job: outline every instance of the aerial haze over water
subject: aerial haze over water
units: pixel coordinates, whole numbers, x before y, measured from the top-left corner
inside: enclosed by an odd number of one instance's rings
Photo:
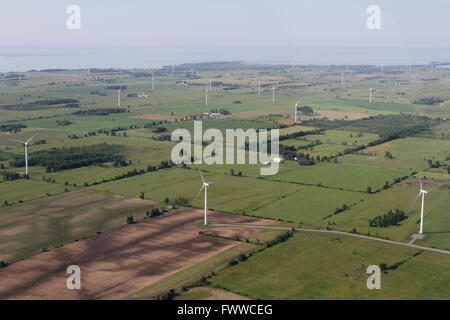
[[[158,68],[165,65],[225,61],[238,61],[257,64],[329,65],[333,64],[342,65],[370,64],[375,65],[390,65],[427,64],[431,62],[450,62],[450,48],[412,48],[400,47],[396,48],[388,47],[308,47],[218,46],[131,46],[0,46],[0,72],[52,69],[113,68]]]

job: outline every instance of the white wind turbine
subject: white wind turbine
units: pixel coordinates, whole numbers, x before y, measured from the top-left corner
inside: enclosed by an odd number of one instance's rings
[[[273,93],[273,97],[272,101],[275,102],[275,86],[272,87]]]
[[[25,148],[25,163],[26,171],[25,173],[27,177],[28,175],[28,144],[36,135],[36,134],[32,136],[32,137],[25,141],[23,141],[16,139],[11,139],[23,144]]]
[[[296,102],[295,105],[295,109],[294,124],[298,123],[297,122],[297,117],[298,109],[297,111],[298,104],[299,104],[301,100],[300,100]]]
[[[121,87],[119,87],[118,92],[118,107],[120,107],[121,99]]]
[[[420,227],[419,234],[421,234],[423,233],[423,229],[424,211],[424,200],[425,194],[429,193],[429,192],[423,189],[423,187],[421,179],[419,180],[420,184],[420,191],[416,199],[414,200],[413,205],[418,200],[421,195],[422,197],[421,210],[421,214]]]
[[[206,182],[200,170],[199,168],[198,171],[201,177],[203,184],[200,190],[194,200],[195,201],[198,197],[204,188],[205,192],[204,205],[204,223],[205,227],[208,223],[207,216],[207,190],[208,186],[213,185],[211,184],[215,184],[218,182]]]

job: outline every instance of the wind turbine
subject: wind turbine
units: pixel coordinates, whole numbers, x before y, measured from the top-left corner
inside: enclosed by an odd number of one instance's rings
[[[296,102],[295,105],[295,111],[294,124],[298,123],[297,122],[297,114],[298,110],[297,112],[297,107],[301,100],[300,100]]]
[[[28,144],[36,135],[36,134],[32,136],[32,137],[25,141],[23,141],[16,139],[11,139],[23,144],[25,148],[25,158],[26,176],[28,176]]]
[[[198,197],[204,188],[205,192],[204,205],[204,223],[205,227],[208,223],[207,216],[207,189],[210,185],[218,183],[216,182],[206,182],[203,175],[200,170],[199,168],[198,171],[201,177],[203,184],[200,190],[194,200],[195,201]]]
[[[372,101],[372,94],[373,88],[369,88],[369,103],[373,102]]]
[[[413,205],[418,200],[421,195],[422,197],[421,210],[421,214],[420,227],[419,234],[421,234],[423,233],[423,229],[424,211],[424,200],[425,194],[429,193],[429,192],[423,189],[423,187],[421,179],[419,180],[420,184],[420,191],[416,199],[414,200]]]
[[[273,86],[272,90],[273,88],[273,97],[272,101],[275,102],[275,86]]]
[[[123,86],[120,86],[118,90],[118,107],[120,107],[121,99],[121,87]]]
[[[345,85],[344,84],[344,72],[342,72],[341,75],[341,86]]]

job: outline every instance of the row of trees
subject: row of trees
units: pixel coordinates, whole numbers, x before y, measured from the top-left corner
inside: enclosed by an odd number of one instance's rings
[[[31,166],[41,166],[46,167],[46,172],[52,172],[83,167],[92,165],[96,165],[107,162],[120,162],[124,160],[124,156],[122,154],[123,147],[119,145],[109,145],[105,143],[103,144],[77,147],[63,148],[53,148],[49,150],[43,150],[31,153],[29,157],[28,164]],[[15,155],[13,160],[9,162],[11,167],[22,167],[25,165],[24,160],[22,155]]]
[[[91,109],[81,110],[71,113],[75,115],[88,116],[106,116],[112,114],[125,113],[127,110],[124,108],[98,108],[94,109]]]
[[[23,104],[23,103],[19,104],[7,105],[0,106],[0,108],[8,110],[24,111],[39,110],[49,109],[56,108],[79,108],[79,101],[75,99],[66,99],[62,98],[60,99],[48,99],[31,102]]]

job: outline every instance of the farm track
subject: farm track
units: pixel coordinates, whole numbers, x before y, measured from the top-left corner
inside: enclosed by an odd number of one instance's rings
[[[409,243],[402,242],[384,239],[346,232],[333,230],[308,229],[302,228],[294,228],[295,231],[306,232],[312,232],[325,233],[338,234],[355,237],[386,243],[404,246],[419,249],[421,250],[435,252],[443,254],[449,254],[450,256],[450,251],[433,248],[416,245]],[[266,229],[283,230],[292,230],[292,228],[284,227],[259,226],[253,225],[229,224],[210,223],[210,226],[215,227],[231,227],[254,228]]]

